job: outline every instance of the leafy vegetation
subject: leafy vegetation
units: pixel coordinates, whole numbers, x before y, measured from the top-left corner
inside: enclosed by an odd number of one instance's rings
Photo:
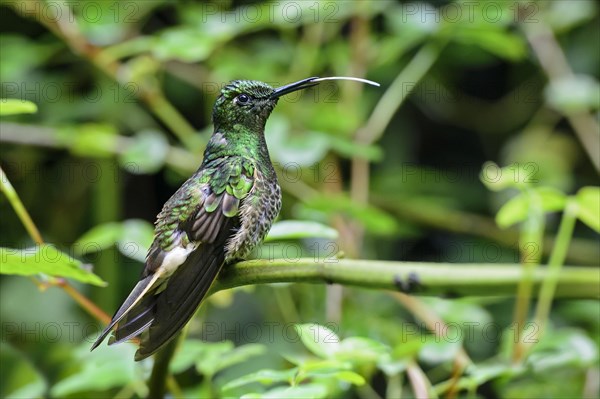
[[[600,187],[598,5],[592,1],[464,1],[426,2],[374,1],[182,2],[124,1],[12,1],[0,3],[1,35],[0,146],[0,273],[1,344],[0,396],[10,398],[158,397],[166,391],[169,397],[321,398],[480,397],[597,397],[600,383],[600,288]],[[101,347],[90,353],[89,347],[136,280],[153,236],[152,222],[164,202],[197,167],[211,131],[211,108],[221,87],[233,78],[258,79],[276,86],[315,76],[351,75],[381,82],[380,89],[348,82],[328,82],[282,99],[267,125],[266,137],[285,197],[281,216],[252,260],[228,267],[182,336],[157,357],[134,363],[135,342]]]

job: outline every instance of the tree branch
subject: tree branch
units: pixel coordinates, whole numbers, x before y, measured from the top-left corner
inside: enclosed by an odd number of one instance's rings
[[[290,260],[282,259],[245,261],[226,267],[211,290],[212,293],[225,289],[248,285],[286,282],[339,284],[372,289],[383,289],[401,291],[408,289],[416,295],[486,296],[514,295],[518,284],[523,277],[522,265],[516,264],[496,264],[476,263],[462,264],[414,262],[403,262],[341,259],[333,261],[303,258]],[[561,270],[556,287],[556,298],[600,298],[600,274],[596,268],[578,267],[566,267]],[[544,266],[535,270],[533,277],[534,291],[533,295],[537,295],[540,284],[547,277],[548,271]]]

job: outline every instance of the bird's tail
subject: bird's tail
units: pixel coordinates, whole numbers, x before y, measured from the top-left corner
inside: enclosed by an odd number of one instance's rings
[[[144,296],[155,289],[160,277],[160,273],[158,272],[147,276],[140,280],[136,285],[120,307],[114,315],[111,321],[91,347],[91,351],[100,345],[115,326],[118,323],[127,316],[134,310],[142,308],[147,308],[148,306],[143,304],[148,297],[144,299]]]
[[[141,344],[135,356],[136,361],[141,360],[153,354],[172,339],[185,325],[190,320],[218,274],[224,262],[224,255],[222,246],[204,244],[190,254],[187,258],[167,280],[161,279],[158,271],[140,280],[113,317],[110,323],[92,346],[92,350],[96,348],[116,326],[115,330],[109,341],[109,345],[121,343],[141,334]]]
[[[127,321],[123,328],[129,327],[123,334],[133,330],[137,327],[142,330],[149,326],[148,332],[141,335],[141,344],[135,356],[136,361],[141,360],[153,354],[172,339],[185,325],[192,317],[214,281],[224,263],[223,247],[208,246],[210,247],[194,251],[170,278],[164,290],[155,296],[155,302],[146,304],[153,310],[147,312],[144,310],[140,312],[133,326],[133,319]],[[115,333],[116,338],[120,335],[121,325]],[[132,323],[130,328],[128,323]]]

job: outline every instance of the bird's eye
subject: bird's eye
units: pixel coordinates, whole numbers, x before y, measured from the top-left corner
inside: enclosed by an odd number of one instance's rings
[[[244,104],[248,103],[250,99],[248,95],[244,94],[241,94],[236,97],[236,102],[239,104]]]

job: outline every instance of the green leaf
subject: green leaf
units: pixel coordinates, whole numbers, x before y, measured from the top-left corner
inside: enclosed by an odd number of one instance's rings
[[[559,190],[551,187],[538,187],[532,190],[541,200],[541,209],[545,212],[554,212],[563,210],[566,205],[567,198],[565,194]]]
[[[574,328],[565,328],[560,330],[548,329],[544,336],[534,348],[527,362],[537,373],[542,374],[552,369],[559,369],[567,367],[580,368],[584,369],[598,361],[599,352],[597,344],[589,337],[584,332]]]
[[[409,359],[415,357],[425,342],[424,342],[419,338],[410,339],[412,338],[408,338],[402,342],[395,347],[391,353],[393,358],[398,359],[403,359],[407,358]]]
[[[229,341],[218,342],[214,343],[191,339],[186,339],[178,349],[173,360],[169,366],[171,373],[178,373],[186,370],[194,365],[198,365],[203,369],[211,371],[211,362],[213,362],[224,353],[231,351],[234,347],[233,343]],[[203,362],[208,363],[205,366]]]
[[[42,273],[52,276],[72,279],[84,283],[100,286],[108,285],[96,275],[90,271],[85,269],[84,265],[78,260],[73,258],[67,254],[58,250],[52,244],[44,244],[23,250],[8,248],[0,248],[0,274],[6,274],[30,276]]]
[[[223,32],[219,35],[213,34],[208,34],[200,30],[193,28],[179,26],[172,28],[166,29],[158,34],[155,44],[152,47],[152,51],[155,57],[160,60],[179,60],[185,62],[196,62],[205,60],[219,44],[230,36],[230,32]],[[226,26],[231,24],[221,24]]]
[[[275,388],[258,396],[252,396],[255,397],[259,397],[265,399],[289,399],[312,398],[324,398],[328,397],[328,391],[326,386],[320,384],[312,383],[311,384],[307,384],[290,387],[281,387]],[[241,398],[247,397],[245,395]]]
[[[152,224],[142,219],[129,219],[122,223],[123,226],[122,235],[119,239],[118,246],[119,251],[124,255],[130,258],[138,261],[144,263],[145,261],[146,254],[152,243],[154,236],[154,228]]]
[[[327,136],[319,132],[309,131],[298,133],[293,132],[288,120],[278,115],[274,115],[269,119],[267,132],[267,139],[275,164],[279,166],[284,172],[282,178],[292,178],[292,174],[295,176],[300,167],[304,167],[313,165],[323,159],[329,149],[329,140]]]
[[[583,187],[576,193],[575,199],[578,206],[578,218],[591,228],[600,233],[600,187]]]
[[[513,188],[522,189],[533,185],[538,182],[539,166],[533,162],[523,162],[525,163],[515,162],[502,168],[493,162],[486,162],[482,167],[480,175],[480,179],[489,190],[494,191],[500,191],[509,188]]]
[[[361,375],[355,372],[345,370],[347,371],[341,371],[330,374],[332,375],[330,376],[336,380],[343,381],[359,386],[363,385],[367,382]]]
[[[264,353],[266,350],[265,346],[260,344],[249,344],[234,348],[233,343],[228,341],[214,343],[195,340],[185,340],[170,365],[171,372],[176,373],[184,371],[194,365],[199,372],[210,378],[220,371],[226,368],[245,361],[250,358]]]
[[[303,362],[300,366],[300,373],[317,374],[328,374],[342,370],[352,370],[352,364],[348,362],[337,359],[328,359],[324,360],[311,358]]]
[[[382,343],[365,337],[350,337],[343,340],[340,344],[338,349],[335,354],[336,359],[348,360],[354,363],[362,364],[370,362],[375,362],[384,354],[389,352],[390,348]]]
[[[522,36],[499,29],[491,29],[487,27],[483,28],[467,28],[463,25],[460,29],[455,29],[451,30],[453,40],[463,44],[477,46],[499,57],[514,61],[524,58],[527,53],[527,47]]]
[[[330,135],[325,135],[325,133],[321,133],[328,139],[330,148],[339,154],[348,158],[357,157],[372,161],[380,161],[383,157],[383,151],[378,145],[371,145],[359,144],[349,137],[342,137]]]
[[[358,374],[352,371],[352,363],[336,359],[329,359],[327,360],[309,360],[307,361],[299,367],[298,375],[296,378],[296,383],[309,379],[323,378],[327,379],[342,380],[358,385],[364,384],[364,378]]]
[[[235,348],[228,352],[222,353],[211,362],[209,363],[202,359],[196,363],[197,369],[208,375],[213,375],[222,370],[245,361],[252,357],[266,353],[266,347],[261,344],[247,344]]]
[[[572,7],[572,2],[568,0],[556,0],[548,3],[545,6],[546,16],[545,14],[546,21],[551,27],[553,32],[557,35],[565,32],[594,18],[598,11],[596,2],[579,2],[577,7]]]
[[[117,347],[101,346],[92,353],[89,350],[89,343],[85,342],[78,350],[76,354],[76,363],[81,367],[78,371],[61,380],[52,387],[50,391],[52,397],[62,397],[88,391],[105,391],[112,388],[121,387],[137,379],[140,370],[135,370],[140,367],[140,363],[132,362],[136,348],[134,344],[126,343],[122,344]]]
[[[42,397],[47,388],[47,384],[43,376],[29,360],[25,355],[2,340],[0,343],[0,360],[2,364],[2,379],[3,383],[0,389],[0,396],[8,399]]]
[[[100,251],[109,248],[119,241],[123,234],[123,227],[122,223],[116,222],[110,222],[98,225],[89,230],[78,239],[73,246],[78,255],[83,255]]]
[[[408,359],[396,359],[392,357],[389,353],[387,356],[382,356],[377,365],[380,370],[389,377],[397,375],[404,371],[407,368],[409,361]]]
[[[323,213],[327,215],[342,213],[346,214],[361,223],[370,233],[380,235],[392,235],[397,231],[398,227],[396,220],[390,215],[383,211],[373,206],[356,202],[344,195],[316,195],[306,200],[305,203],[298,206],[300,217],[313,218],[319,215],[314,212]]]
[[[30,101],[17,99],[8,99],[2,98],[0,101],[0,116],[5,115],[27,114],[36,113],[38,109],[36,104]]]
[[[298,367],[286,370],[278,370],[264,369],[254,373],[248,374],[230,381],[222,387],[222,391],[228,390],[252,383],[257,382],[267,386],[279,382],[287,382],[291,381],[298,370]]]
[[[338,233],[335,229],[320,223],[312,221],[290,220],[283,220],[285,221],[276,222],[272,227],[264,241],[267,242],[281,240],[291,240],[307,238],[321,238],[334,240],[338,238]]]
[[[516,373],[517,369],[513,365],[490,361],[487,363],[469,365],[468,372],[468,379],[473,386],[479,386],[489,381],[505,375],[510,375]]]
[[[495,219],[497,224],[502,228],[506,228],[515,223],[520,222],[526,219],[529,209],[529,198],[525,194],[521,193],[512,198],[501,207],[497,214]]]
[[[336,333],[326,327],[316,324],[295,324],[295,328],[303,344],[314,354],[322,358],[330,358],[339,348],[340,344],[340,340]]]
[[[323,361],[319,363],[328,363],[330,367],[326,367],[304,370],[302,367],[299,374],[303,376],[299,381],[310,380],[316,380],[318,379],[322,381],[330,380],[335,381],[344,381],[356,385],[362,385],[365,383],[365,379],[359,374],[353,371],[349,370],[351,368],[350,364],[341,363],[329,361]]]
[[[73,154],[81,156],[87,156],[95,158],[103,157],[108,158],[113,156],[115,150],[118,146],[118,135],[115,127],[107,124],[98,124],[91,123],[75,126],[69,126],[61,128],[57,130],[57,140],[69,148]]]
[[[427,340],[419,352],[418,356],[421,361],[431,364],[437,364],[449,362],[454,360],[462,345],[461,339],[451,340],[444,337],[434,336],[427,336]],[[461,337],[463,335],[459,334],[449,333],[453,336]]]
[[[133,141],[133,144],[126,148],[124,152],[120,155],[119,160],[120,164],[126,167],[126,169],[135,173],[154,173],[161,169],[166,159],[169,149],[169,144],[164,135],[157,131],[151,130],[146,130],[138,133]]]
[[[479,304],[473,302],[468,299],[458,299],[452,300],[433,297],[426,297],[421,300],[446,322],[466,327],[471,323],[476,323],[477,328],[493,322],[493,318],[485,308]]]
[[[565,114],[569,114],[581,112],[587,112],[590,110],[597,110],[600,106],[600,85],[596,79],[592,76],[586,75],[576,75],[562,78],[558,80],[551,80],[544,92],[546,100],[552,107]]]
[[[130,219],[123,222],[110,222],[98,225],[94,227],[80,237],[74,245],[74,249],[77,253],[82,255],[99,251],[109,248],[116,244],[120,252],[126,256],[137,261],[144,262],[146,253],[152,242],[154,234],[154,228],[149,222],[139,219]]]
[[[562,210],[566,203],[566,198],[565,194],[556,189],[548,187],[539,187],[526,192],[521,193],[511,199],[501,207],[496,216],[496,222],[500,228],[506,228],[516,223],[526,220],[530,212],[530,207],[538,207],[545,212],[552,212]]]

